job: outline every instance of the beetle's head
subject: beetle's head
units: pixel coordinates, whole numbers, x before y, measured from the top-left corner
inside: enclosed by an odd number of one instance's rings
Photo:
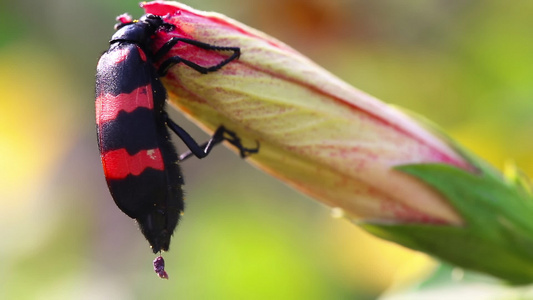
[[[144,15],[138,20],[133,20],[131,16],[127,14],[124,14],[117,17],[118,23],[114,26],[117,31],[111,38],[110,43],[119,42],[129,42],[144,46],[148,44],[152,36],[159,30],[172,30],[173,25],[164,22],[160,16],[149,14]]]

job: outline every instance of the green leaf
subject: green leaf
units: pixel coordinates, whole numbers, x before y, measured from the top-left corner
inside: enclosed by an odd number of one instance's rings
[[[361,224],[363,228],[376,235],[414,249],[423,251],[465,268],[485,272],[507,280],[515,284],[533,283],[533,201],[528,195],[514,188],[492,174],[473,174],[451,166],[438,164],[418,164],[397,167],[397,169],[418,178],[439,191],[460,214],[466,222],[463,226],[406,224],[382,224],[369,222]]]

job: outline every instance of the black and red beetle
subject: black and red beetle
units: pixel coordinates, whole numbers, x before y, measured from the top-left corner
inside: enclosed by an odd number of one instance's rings
[[[239,139],[234,133],[220,126],[209,141],[202,145],[197,144],[187,132],[169,118],[165,110],[166,91],[159,78],[165,74],[170,67],[182,63],[201,73],[214,72],[239,57],[240,49],[236,47],[220,47],[185,38],[172,38],[153,54],[150,50],[153,36],[159,31],[171,31],[175,26],[164,22],[160,16],[148,14],[134,22],[128,15],[123,15],[118,18],[117,31],[110,40],[110,48],[101,57],[98,63],[96,77],[96,118],[98,143],[105,176],[111,194],[117,206],[126,214],[137,221],[142,232],[148,241],[154,253],[168,250],[171,236],[184,209],[182,185],[184,183],[178,162],[192,155],[202,158],[208,154],[213,146],[225,140],[237,147],[242,157],[259,150],[244,148]],[[168,58],[161,63],[159,69],[154,66],[176,43],[186,43],[205,50],[233,52],[230,56],[214,66],[205,67],[177,56]],[[179,157],[171,141],[167,126],[181,138],[191,151]]]

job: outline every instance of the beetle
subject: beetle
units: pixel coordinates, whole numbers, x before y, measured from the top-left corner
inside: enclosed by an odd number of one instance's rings
[[[259,144],[253,150],[243,147],[239,138],[235,133],[220,126],[208,142],[200,145],[182,128],[170,119],[165,110],[166,91],[160,80],[170,68],[177,64],[182,63],[203,74],[216,71],[240,56],[240,47],[220,47],[185,38],[172,38],[153,54],[150,50],[153,36],[159,31],[171,31],[175,26],[164,22],[160,16],[148,14],[135,21],[127,14],[118,17],[119,23],[115,26],[117,30],[110,40],[110,47],[101,57],[97,65],[96,82],[96,119],[98,144],[104,172],[108,187],[116,205],[127,215],[137,221],[141,231],[149,243],[154,253],[168,251],[171,237],[184,210],[183,192],[182,187],[184,183],[179,162],[193,155],[202,158],[208,155],[213,146],[225,140],[239,149],[241,157],[258,152]],[[157,70],[154,64],[161,60],[166,53],[179,42],[186,43],[205,50],[232,52],[231,55],[216,65],[205,67],[177,56],[171,57],[163,61]],[[168,128],[181,138],[190,151],[180,156],[171,142]]]

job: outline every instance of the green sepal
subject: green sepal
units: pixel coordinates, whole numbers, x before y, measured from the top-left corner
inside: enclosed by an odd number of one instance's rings
[[[418,178],[439,191],[463,218],[464,226],[416,224],[387,224],[368,222],[360,224],[363,228],[377,236],[429,254],[464,268],[484,272],[504,279],[514,284],[524,284],[533,282],[533,198],[515,185],[508,184],[491,172],[482,172],[474,174],[452,166],[440,164],[417,164],[397,167],[396,169]]]

